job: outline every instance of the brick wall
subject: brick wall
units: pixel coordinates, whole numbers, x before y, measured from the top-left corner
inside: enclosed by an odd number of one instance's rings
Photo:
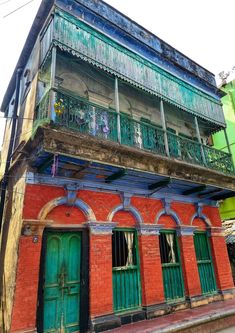
[[[113,312],[112,279],[112,260],[111,235],[90,235],[90,313],[91,317],[95,317],[101,315],[109,314]]]
[[[139,238],[140,265],[141,272],[142,294],[142,304],[146,306],[164,302],[164,294],[162,276],[161,261],[160,257],[159,240],[159,236],[155,235],[140,235]]]
[[[37,243],[33,243],[33,237],[21,237],[19,247],[19,254],[17,274],[17,281],[16,285],[13,309],[11,330],[12,332],[22,330],[27,328],[29,330],[35,328],[36,324],[36,320],[37,298],[39,275],[40,260],[41,244],[41,238],[40,236]]]
[[[20,241],[15,298],[12,319],[12,331],[23,329],[30,329],[35,327],[38,280],[41,244],[40,240],[35,245],[30,237],[22,237]],[[113,313],[112,284],[112,266],[111,235],[96,235],[90,234],[90,265],[89,270],[90,282],[90,313],[91,317]],[[154,235],[141,235],[139,239],[139,247],[142,293],[142,305],[150,305],[164,302],[164,297],[159,249],[158,236]],[[37,219],[40,211],[45,204],[54,199],[66,195],[64,189],[55,187],[36,185],[27,185],[24,203],[23,219]],[[179,239],[180,243],[182,264],[185,281],[186,294],[192,296],[201,294],[193,242],[193,237],[186,236]],[[119,194],[114,194],[82,190],[78,192],[77,197],[83,200],[93,211],[98,221],[105,222],[112,210],[122,202]],[[215,268],[219,281],[218,285],[220,289],[227,289],[232,287],[226,247],[222,236],[212,240],[213,258],[215,262]],[[54,220],[55,224],[71,225],[86,222],[87,218],[82,211],[74,207],[59,206],[55,208],[48,214],[47,219]],[[162,201],[147,198],[133,197],[130,204],[137,209],[142,217],[144,223],[156,223],[156,216],[163,207]],[[182,225],[189,225],[192,217],[196,211],[192,204],[186,203],[173,202],[170,208],[177,213]],[[135,217],[130,212],[119,211],[113,216],[113,221],[118,223],[118,227],[137,227]],[[221,226],[217,208],[211,207],[205,207],[202,213],[208,216],[213,226]],[[175,229],[177,225],[172,216],[162,215],[158,222],[165,228]],[[202,230],[206,228],[205,222],[199,219],[195,219],[192,224]]]

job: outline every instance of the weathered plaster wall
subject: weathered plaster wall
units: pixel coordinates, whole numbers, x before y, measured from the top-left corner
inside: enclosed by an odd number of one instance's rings
[[[115,109],[114,79],[93,67],[79,61],[74,61],[68,57],[64,56],[58,56],[57,58],[56,77],[62,81],[59,87],[68,91],[75,96],[86,98],[92,102],[107,108],[109,107]],[[161,126],[160,103],[157,98],[143,93],[141,90],[135,89],[126,83],[119,81],[119,95],[120,111],[125,113],[131,116],[138,121],[144,118],[149,120],[157,125]],[[193,117],[185,112],[169,104],[164,103],[165,114],[167,126],[173,129],[178,133],[182,133],[190,137],[196,137],[196,134]],[[204,130],[201,128],[201,135],[205,136]]]
[[[4,263],[3,292],[3,304],[4,312],[3,310],[5,327],[6,331],[10,328],[11,318],[11,312],[14,298],[15,286],[15,282],[18,258],[18,248],[19,240],[21,232],[22,224],[22,215],[24,198],[25,182],[25,170],[19,170],[18,177],[21,173],[21,177],[14,183],[15,179],[10,175],[9,185],[7,193],[7,200],[6,205],[4,222],[3,229],[3,243],[4,245],[6,240],[6,247]],[[8,228],[9,230],[7,240],[5,239]]]
[[[16,137],[15,146],[16,147],[23,141],[27,141],[31,137],[33,126],[33,122],[35,114],[35,106],[37,91],[38,71],[39,61],[40,43],[38,39],[34,47],[26,65],[23,70],[21,78],[20,91],[18,113],[19,116],[18,121]]]

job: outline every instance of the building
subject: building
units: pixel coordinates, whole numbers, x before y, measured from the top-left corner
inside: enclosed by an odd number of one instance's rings
[[[5,95],[1,108],[7,118],[0,174],[3,174],[0,212],[3,216],[1,250],[1,294],[2,320],[6,332],[70,332],[103,331],[129,322],[156,317],[180,309],[197,306],[234,297],[234,287],[217,202],[226,197],[235,194],[234,167],[229,153],[206,146],[207,138],[216,131],[224,131],[226,126],[220,100],[223,93],[216,87],[214,75],[101,0],[57,0],[42,2]]]
[[[220,132],[213,135],[213,144],[216,149],[220,149],[227,152],[231,154],[234,164],[235,162],[235,99],[235,80],[228,82],[224,82],[221,88],[225,93],[221,100],[222,101],[224,114],[227,127],[227,134],[229,142],[229,148],[226,144],[226,139],[224,135]],[[235,280],[235,258],[234,254],[235,246],[235,208],[235,197],[228,196],[227,199],[223,200],[220,205],[220,213],[223,225],[226,229],[226,240],[229,253],[230,262],[232,267],[234,282]]]

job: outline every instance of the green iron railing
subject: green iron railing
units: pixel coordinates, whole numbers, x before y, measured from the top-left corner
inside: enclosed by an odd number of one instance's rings
[[[170,132],[167,132],[169,146],[169,150],[170,156],[193,164],[197,164],[202,165],[203,163],[202,155],[201,150],[201,146],[198,142],[185,138],[179,136]]]
[[[205,156],[206,162],[207,167],[216,170],[218,170],[225,173],[230,173],[230,174],[234,173],[233,165],[232,161],[232,157],[229,153],[210,147],[204,145],[203,147]]]
[[[117,141],[117,114],[114,112],[91,104],[86,101],[80,100],[64,94],[57,92],[56,97],[57,103],[60,102],[64,110],[65,111],[61,110],[61,114],[57,113],[55,121],[58,124],[76,130],[80,132],[85,133],[114,141]]]
[[[118,140],[118,115],[114,110],[98,106],[81,98],[70,96],[69,94],[59,91],[51,90],[43,96],[36,109],[36,120],[41,120],[50,118],[54,120],[56,124],[64,126],[80,132],[117,142]],[[197,141],[191,140],[187,138],[179,136],[167,130],[167,137],[170,157],[190,163],[204,166],[225,173],[234,174],[234,169],[232,159],[230,154],[201,144]],[[126,145],[150,151],[159,155],[167,156],[164,139],[164,131],[158,126],[142,121],[137,121],[125,114],[120,113],[120,143]],[[55,96],[54,107],[50,111],[50,95],[52,91]],[[48,113],[52,111],[53,117]]]
[[[149,150],[158,154],[162,155],[166,155],[164,143],[164,131],[156,126],[143,122],[137,121],[126,115],[121,114],[120,118],[121,128],[121,143],[126,145],[133,146],[143,149]]]

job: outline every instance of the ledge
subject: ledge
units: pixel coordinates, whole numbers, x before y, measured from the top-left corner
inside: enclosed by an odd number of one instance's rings
[[[194,165],[171,158],[164,157],[147,151],[136,148],[123,145],[113,142],[66,129],[64,128],[55,128],[50,125],[42,127],[38,127],[33,140],[28,141],[23,150],[37,157],[38,151],[45,151],[51,153],[58,153],[73,157],[78,157],[87,160],[125,168],[132,169],[139,171],[147,172],[182,180],[224,188],[235,192],[235,177],[218,172],[198,165]]]

